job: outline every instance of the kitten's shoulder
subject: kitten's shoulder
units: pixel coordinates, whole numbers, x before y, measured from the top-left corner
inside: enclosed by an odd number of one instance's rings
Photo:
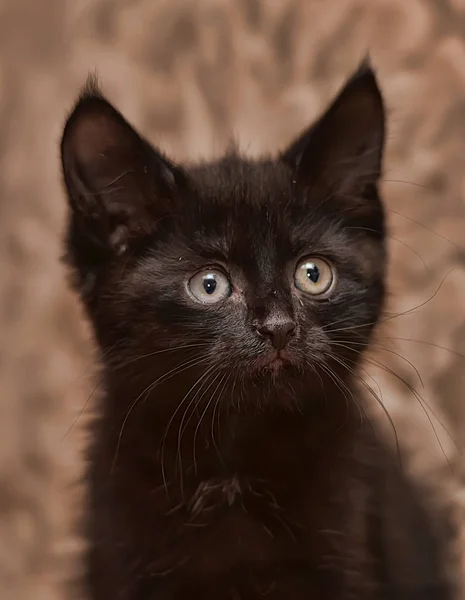
[[[453,541],[455,527],[451,517],[407,470],[397,453],[390,450],[369,432],[357,450],[367,478],[363,485],[370,487],[368,513],[370,542],[374,555],[378,555],[377,576],[385,591],[383,598],[401,600],[423,599],[440,600],[452,600],[451,583],[448,579],[450,551]]]

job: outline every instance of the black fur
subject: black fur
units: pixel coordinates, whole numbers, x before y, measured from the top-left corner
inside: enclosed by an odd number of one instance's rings
[[[383,447],[367,421],[359,418],[365,400],[358,388],[357,367],[380,317],[385,293],[385,219],[378,191],[385,134],[384,106],[373,70],[364,62],[320,120],[278,157],[252,161],[231,152],[214,163],[180,167],[146,142],[100,94],[94,82],[89,83],[66,124],[62,144],[63,172],[71,210],[66,253],[102,352],[106,393],[93,433],[88,472],[90,489],[88,582],[93,600],[243,599],[303,600],[450,598],[441,565],[441,552],[418,500],[395,461]],[[227,290],[217,303],[200,303],[194,295],[199,280],[201,299],[210,299],[202,279],[191,280],[201,272],[215,273],[213,285]],[[304,286],[315,276],[318,284],[331,266],[333,286],[316,296],[296,286],[295,273],[304,273]],[[403,531],[411,544],[391,558],[396,531]],[[319,267],[296,268],[306,259],[323,260]]]

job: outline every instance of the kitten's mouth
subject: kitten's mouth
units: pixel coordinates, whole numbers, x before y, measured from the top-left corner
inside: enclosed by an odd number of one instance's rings
[[[287,368],[292,366],[292,361],[288,354],[285,350],[279,350],[277,351],[273,351],[268,353],[257,361],[256,368],[260,371],[269,371],[276,374]]]

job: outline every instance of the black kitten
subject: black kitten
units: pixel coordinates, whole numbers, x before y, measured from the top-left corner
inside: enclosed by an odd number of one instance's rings
[[[225,600],[232,599],[309,600],[449,598],[438,544],[394,457],[392,461],[367,422],[359,419],[364,401],[357,387],[359,362],[381,313],[384,296],[385,258],[385,219],[377,187],[381,171],[385,123],[383,101],[372,69],[365,63],[351,78],[323,117],[278,158],[250,161],[231,153],[216,162],[181,168],[158,152],[101,96],[94,84],[88,85],[66,125],[62,143],[63,170],[71,211],[66,252],[103,355],[105,398],[93,435],[89,467],[90,500],[88,582],[93,600]]]

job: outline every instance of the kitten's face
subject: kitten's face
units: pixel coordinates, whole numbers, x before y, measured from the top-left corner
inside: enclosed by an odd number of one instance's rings
[[[380,172],[384,130],[383,106],[372,71],[365,67],[355,74],[322,119],[276,160],[248,161],[231,154],[213,164],[182,169],[169,162],[142,140],[114,109],[93,91],[81,100],[67,124],[63,141],[64,174],[73,211],[68,242],[68,255],[78,275],[78,284],[109,364],[129,369],[132,377],[147,383],[164,377],[173,369],[175,380],[191,372],[209,381],[211,386],[225,386],[233,381],[256,390],[284,389],[291,390],[320,381],[331,372],[347,377],[368,341],[371,329],[378,319],[384,293],[384,217],[376,186]]]

